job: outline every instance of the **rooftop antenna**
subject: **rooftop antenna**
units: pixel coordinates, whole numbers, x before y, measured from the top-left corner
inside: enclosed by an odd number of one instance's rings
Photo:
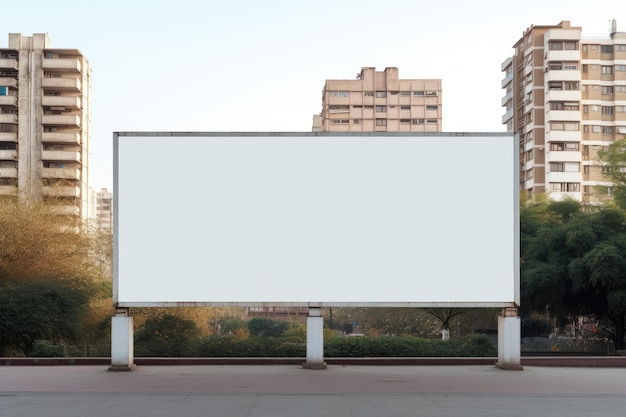
[[[617,25],[616,20],[614,17],[611,21],[610,35],[615,35],[613,34],[617,33]]]

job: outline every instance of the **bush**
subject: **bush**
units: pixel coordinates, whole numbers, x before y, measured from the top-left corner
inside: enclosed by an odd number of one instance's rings
[[[38,281],[30,281],[0,288],[0,352],[7,351],[21,352],[27,355],[31,354],[36,340],[61,341],[68,343],[77,343],[84,337],[82,323],[88,311],[89,296],[86,288],[82,288],[72,282],[56,279]]]
[[[33,343],[33,347],[30,356],[41,357],[65,357],[65,350],[63,345],[54,343],[46,340],[38,340]]]
[[[170,314],[161,314],[147,320],[136,335],[135,342],[135,352],[136,356],[149,356],[176,357],[195,356],[196,352],[196,345],[200,332],[195,323],[191,320],[183,319]]]

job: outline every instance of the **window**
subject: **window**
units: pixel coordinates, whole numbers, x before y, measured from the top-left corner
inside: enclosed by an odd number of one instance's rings
[[[550,110],[558,110],[575,111],[579,110],[579,103],[577,102],[550,102]]]
[[[613,94],[614,92],[613,86],[602,86],[602,94]]]
[[[412,119],[412,124],[423,124],[425,123],[425,119]]]
[[[614,132],[614,130],[613,126],[603,126],[602,129],[602,133],[605,134],[613,134]]]
[[[587,64],[583,64],[582,67],[582,72],[584,73],[588,73],[588,66]]]
[[[559,162],[557,163],[552,163],[550,164],[550,168],[551,172],[578,172],[580,171],[580,167],[578,162]]]
[[[579,90],[579,84],[578,82],[570,81],[564,81],[563,84],[564,90],[569,91],[575,91]]]
[[[364,94],[364,96],[368,97],[369,96],[373,97],[374,96],[374,92],[372,91],[365,91]]]
[[[597,125],[593,125],[592,128],[592,132],[595,133],[600,133],[601,131],[601,126]]]
[[[431,90],[430,91],[426,91],[425,94],[427,96],[437,96],[437,91]]]
[[[579,49],[578,45],[578,41],[565,41],[564,44],[564,49],[567,50],[577,50]]]
[[[615,47],[615,51],[626,51],[626,44],[616,44]]]
[[[349,105],[329,105],[329,110],[349,110]]]
[[[400,124],[408,124],[410,123],[410,119],[400,119]]]
[[[579,192],[580,188],[580,184],[578,183],[550,183],[550,190],[552,191],[563,192]]]
[[[626,86],[615,86],[614,89],[615,92],[618,93],[626,93]]]
[[[390,91],[390,94],[393,95],[398,95],[398,91]]]
[[[626,65],[615,65],[615,72],[626,72]]]
[[[401,110],[410,110],[411,106],[403,105],[402,107],[401,105]]]
[[[613,74],[613,67],[611,66],[601,66],[601,73],[604,74]]]
[[[425,94],[425,92],[423,91],[415,91],[412,93],[416,96],[424,96]]]
[[[613,53],[613,46],[611,45],[601,45],[601,53]]]
[[[360,119],[354,119],[353,122],[353,124],[360,124]]]
[[[579,122],[575,122],[571,121],[567,122],[563,122],[559,121],[560,122],[551,122],[550,125],[551,130],[560,131],[578,131],[579,129]]]
[[[615,112],[617,113],[619,113],[617,112],[622,113],[626,112],[626,106],[615,106]]]
[[[578,151],[579,149],[579,144],[576,142],[554,142],[550,144],[550,150],[553,151]]]
[[[375,111],[378,112],[386,112],[387,110],[387,106],[379,105],[375,107]]]
[[[349,97],[349,92],[347,91],[330,91],[330,96],[333,97]]]
[[[602,106],[602,114],[605,114],[610,115],[614,114],[614,107],[612,106]]]
[[[428,124],[436,124],[438,122],[437,119],[427,119],[426,122]]]
[[[399,95],[406,96],[410,96],[410,91],[401,91],[400,90]]]
[[[375,124],[376,122],[376,126],[386,126],[387,124],[387,119],[381,118],[377,118]]]
[[[385,91],[377,91],[376,90],[375,97],[380,98],[386,98],[387,96],[387,92]]]
[[[426,110],[436,111],[438,108],[438,106],[434,105],[427,105],[426,108]]]
[[[347,119],[331,119],[331,124],[348,124],[349,122],[349,120]]]

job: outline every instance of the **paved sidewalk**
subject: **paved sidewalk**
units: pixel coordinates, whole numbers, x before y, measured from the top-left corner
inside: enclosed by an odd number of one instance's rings
[[[272,365],[138,366],[134,372],[108,372],[105,366],[16,366],[0,367],[0,417],[72,417],[125,415],[136,417],[142,416],[281,417],[329,416],[338,417],[446,416],[593,417],[623,416],[626,409],[626,368],[583,368],[527,367],[522,371],[504,371],[491,366],[373,366],[331,365],[325,370],[306,370],[296,365]]]

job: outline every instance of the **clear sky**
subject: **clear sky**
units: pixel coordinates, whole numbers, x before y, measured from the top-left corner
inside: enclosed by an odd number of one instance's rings
[[[325,79],[353,79],[362,67],[398,67],[400,78],[442,78],[444,131],[488,132],[505,130],[501,123],[502,114],[501,63],[512,54],[512,46],[530,25],[547,25],[570,19],[573,26],[582,26],[584,35],[609,36],[610,19],[617,18],[618,31],[626,31],[626,1],[605,0],[596,4],[587,0],[523,0],[519,3],[490,0],[441,0],[432,2],[416,0],[229,0],[124,1],[116,0],[33,0],[3,2],[0,47],[8,47],[8,33],[48,33],[53,48],[78,48],[88,59],[92,68],[92,187],[112,189],[112,132],[173,130],[196,131],[311,131],[312,116],[321,111],[321,92]]]

